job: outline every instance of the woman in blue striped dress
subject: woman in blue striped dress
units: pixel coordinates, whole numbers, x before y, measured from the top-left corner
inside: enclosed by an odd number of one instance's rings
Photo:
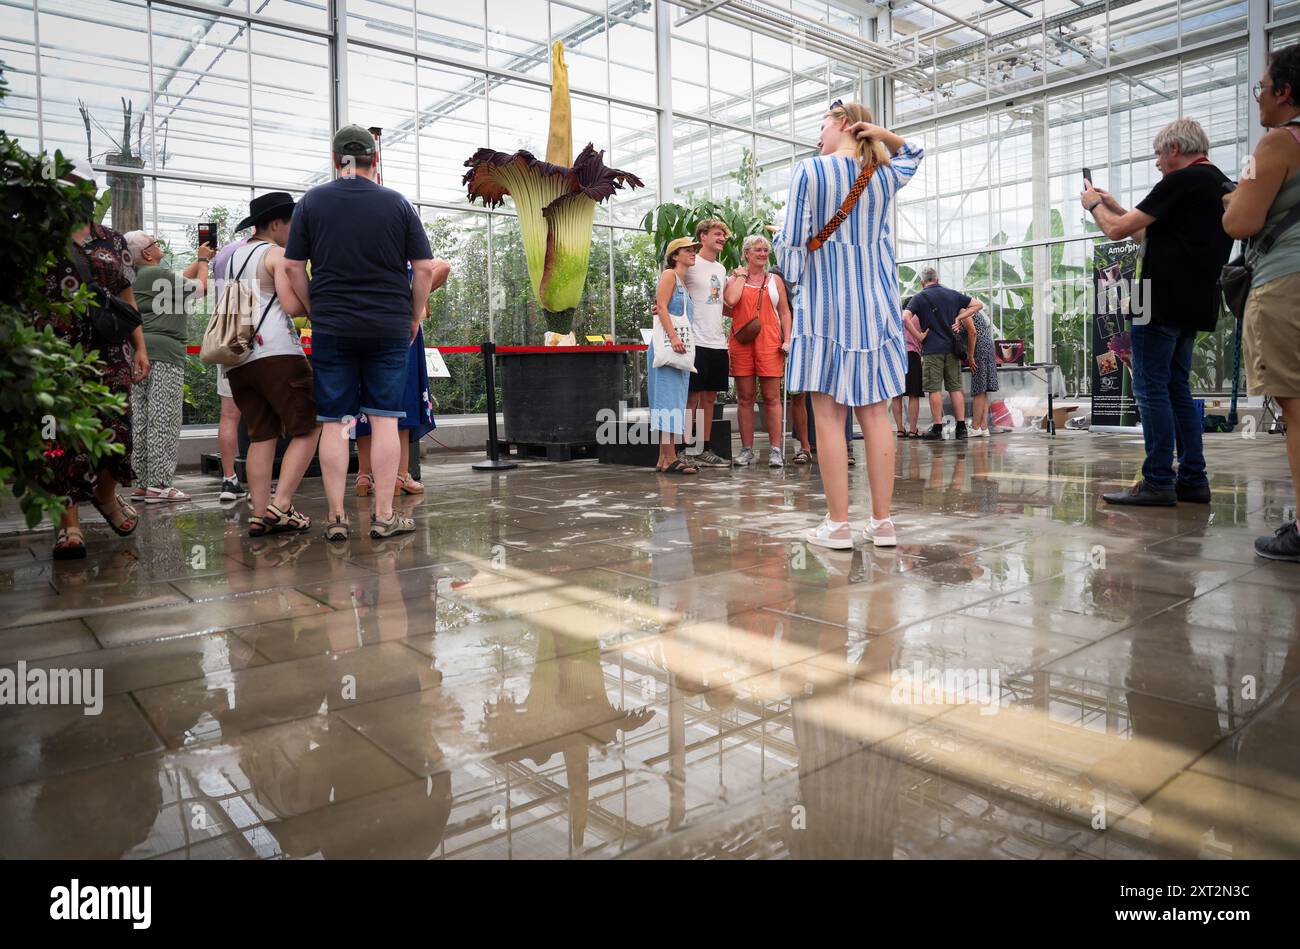
[[[865,436],[872,514],[864,533],[877,546],[895,546],[897,537],[890,516],[894,474],[895,439],[888,415],[889,400],[904,391],[907,357],[890,220],[894,194],[916,173],[924,150],[872,122],[871,112],[863,105],[836,101],[823,120],[819,142],[820,156],[799,161],[794,170],[784,224],[773,243],[786,279],[798,285],[788,368],[788,389],[809,392],[818,431],[837,432],[845,427],[847,408],[853,407]],[[851,549],[854,539],[848,523],[848,448],[834,438],[819,445],[819,468],[829,507],[825,521],[806,535],[810,544],[836,549]],[[863,167],[874,166],[872,177],[856,206],[830,238],[815,252],[806,245],[838,211]]]

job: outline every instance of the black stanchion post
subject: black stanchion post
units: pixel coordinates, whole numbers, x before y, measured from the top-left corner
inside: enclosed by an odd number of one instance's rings
[[[480,348],[483,357],[487,399],[489,441],[487,446],[488,460],[471,465],[474,470],[487,471],[496,471],[513,469],[517,467],[516,463],[499,459],[499,446],[496,419],[497,410],[496,403],[494,357],[496,348],[494,341],[484,340]]]

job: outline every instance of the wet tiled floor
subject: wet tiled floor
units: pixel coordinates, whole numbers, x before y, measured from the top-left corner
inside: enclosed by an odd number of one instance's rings
[[[1079,858],[1300,856],[1300,568],[1257,560],[1250,543],[1294,511],[1281,440],[1207,436],[1214,504],[1153,510],[1107,509],[1098,494],[1134,479],[1141,443],[1127,436],[1068,433],[898,446],[897,550],[825,553],[797,542],[824,511],[816,469],[706,471],[693,480],[589,463],[528,463],[504,475],[474,473],[465,455],[425,465],[426,497],[400,500],[418,531],[400,539],[328,545],[319,534],[248,539],[245,504],[221,506],[209,479],[183,478],[194,503],[146,507],[136,536],[119,540],[87,509],[89,558],[53,564],[50,532],[25,532],[10,501],[0,515],[0,670],[103,670],[100,715],[76,706],[0,705],[0,857],[190,858],[373,857],[936,857]],[[320,481],[307,481],[299,507],[319,520],[325,511]],[[867,510],[863,465],[852,474],[855,517]],[[349,498],[355,524],[368,515],[370,500]]]

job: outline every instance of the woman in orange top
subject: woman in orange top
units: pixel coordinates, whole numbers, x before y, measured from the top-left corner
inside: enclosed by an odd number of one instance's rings
[[[779,276],[769,273],[767,269],[771,248],[767,239],[760,235],[749,235],[743,243],[743,257],[747,265],[732,272],[724,289],[723,300],[731,309],[731,333],[729,337],[730,372],[736,381],[742,449],[734,464],[751,465],[755,459],[753,449],[756,388],[761,388],[770,448],[769,467],[784,467],[781,447],[784,420],[782,416],[781,383],[785,375],[785,359],[791,332],[791,312],[784,283]],[[756,317],[759,321],[759,333],[751,342],[741,343],[735,335]]]

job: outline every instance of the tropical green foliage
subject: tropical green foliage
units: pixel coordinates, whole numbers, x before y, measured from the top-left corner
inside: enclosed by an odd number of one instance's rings
[[[19,501],[29,526],[34,526],[45,513],[56,519],[66,507],[65,498],[52,492],[48,457],[57,451],[87,452],[93,461],[123,450],[100,425],[97,412],[124,410],[125,401],[101,383],[96,353],[66,344],[48,326],[37,332],[32,318],[46,314],[66,320],[85,318],[86,292],[67,302],[51,303],[45,295],[44,275],[64,251],[70,234],[85,221],[78,201],[94,191],[88,183],[72,188],[57,181],[73,167],[61,154],[32,156],[14,140],[0,132],[0,273],[0,479]],[[0,99],[8,91],[0,77]]]
[[[722,220],[732,233],[718,259],[729,270],[743,265],[741,250],[745,237],[754,234],[768,236],[767,225],[780,225],[780,212],[784,205],[770,197],[758,184],[758,167],[749,149],[744,149],[738,169],[728,174],[737,184],[741,197],[726,197],[721,200],[700,198],[688,193],[685,203],[670,202],[660,205],[643,218],[642,227],[653,237],[654,259],[662,262],[668,242],[679,237],[694,237],[696,224],[710,218]]]

